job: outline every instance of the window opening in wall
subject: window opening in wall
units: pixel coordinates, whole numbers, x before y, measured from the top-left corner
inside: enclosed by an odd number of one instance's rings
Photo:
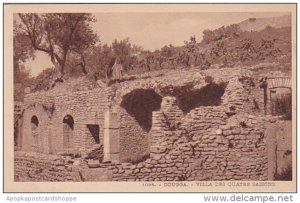
[[[96,144],[100,144],[99,133],[100,132],[99,125],[97,125],[87,124],[87,127],[90,133],[90,134],[93,138]]]
[[[31,134],[33,138],[33,147],[37,147],[38,145],[38,131],[39,121],[37,117],[36,116],[32,116],[31,121]]]
[[[63,120],[63,147],[66,148],[70,148],[71,139],[73,135],[74,125],[74,120],[72,116],[70,115],[66,115]]]

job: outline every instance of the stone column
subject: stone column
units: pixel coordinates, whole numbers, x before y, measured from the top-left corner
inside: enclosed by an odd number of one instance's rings
[[[104,113],[104,136],[103,140],[104,150],[104,156],[103,161],[110,161],[115,163],[119,163],[119,145],[120,147],[119,140],[120,133],[119,114],[115,111],[110,109]]]
[[[16,139],[17,145],[17,150],[21,150],[22,148],[22,140],[23,142],[22,137],[22,132],[23,134],[22,130],[23,118],[22,116],[18,121],[17,126],[17,141]]]
[[[103,142],[104,152],[103,152],[104,154],[103,161],[110,161],[110,146],[109,142],[110,144],[109,135],[109,111],[106,111],[104,114],[104,127]]]

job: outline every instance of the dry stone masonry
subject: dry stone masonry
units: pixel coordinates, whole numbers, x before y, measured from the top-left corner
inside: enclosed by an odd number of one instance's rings
[[[66,84],[60,84],[50,90],[27,94],[22,109],[22,122],[17,138],[15,157],[15,181],[150,181],[223,180],[271,180],[276,172],[278,163],[272,155],[279,149],[281,158],[278,165],[283,166],[286,159],[290,159],[291,143],[280,144],[279,139],[289,139],[282,134],[268,133],[271,126],[281,123],[279,129],[287,129],[278,118],[270,115],[271,94],[278,88],[291,89],[290,81],[285,77],[281,81],[265,77],[261,79],[251,71],[246,71],[240,68],[200,70],[195,69],[171,71],[165,74],[159,72],[141,76],[108,86],[100,82],[96,86],[79,83],[68,88]],[[277,143],[279,148],[272,148],[269,143]]]

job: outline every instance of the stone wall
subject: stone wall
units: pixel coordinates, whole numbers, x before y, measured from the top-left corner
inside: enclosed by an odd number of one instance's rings
[[[224,94],[222,98],[223,99],[222,104],[224,106],[229,110],[232,108],[239,112],[249,113],[250,114],[260,116],[265,115],[264,93],[264,89],[260,87],[261,83],[256,76],[252,75],[245,76],[241,74],[241,76],[233,78],[229,81]]]
[[[104,112],[108,109],[107,97],[105,93],[101,88],[92,90],[76,92],[66,95],[58,95],[55,100],[56,114],[56,118],[53,119],[54,123],[53,123],[56,133],[54,133],[60,137],[56,137],[56,139],[60,139],[62,144],[62,124],[63,118],[67,115],[71,115],[74,120],[74,129],[73,138],[71,144],[75,149],[84,148],[88,148],[95,144],[95,141],[89,131],[86,125],[99,125],[99,133],[100,143],[103,143]],[[63,150],[62,145],[60,144],[61,148],[57,150]]]
[[[267,139],[265,130],[270,122],[275,122],[274,118],[264,116],[264,91],[259,85],[257,79],[253,79],[250,73],[244,74],[238,69],[231,70],[209,70],[201,72],[193,70],[182,73],[171,73],[167,76],[161,77],[139,79],[115,84],[109,87],[105,87],[66,93],[57,93],[52,95],[48,92],[44,92],[27,95],[25,101],[23,132],[24,136],[23,150],[57,154],[69,150],[83,152],[93,147],[96,143],[87,125],[99,125],[99,143],[101,147],[97,150],[96,157],[90,158],[90,166],[94,168],[101,167],[114,181],[140,181],[207,180],[268,180],[268,160]],[[152,116],[151,127],[150,131],[144,128],[136,117],[121,105],[124,97],[136,90],[151,90],[153,94],[157,94],[160,108],[151,108]],[[210,106],[200,104],[184,112],[180,108],[177,99],[180,94],[204,88],[211,84],[218,85],[225,85],[225,92],[221,96],[220,103],[214,103]],[[22,174],[23,164],[32,167],[34,171],[38,171],[46,164],[53,165],[52,161],[48,162],[39,158],[33,162],[29,159],[16,157],[16,174]],[[74,127],[71,139],[70,149],[65,149],[63,145],[63,121],[66,114],[74,119]],[[39,120],[39,146],[36,150],[31,148],[32,144],[30,120],[35,115]],[[43,180],[56,180],[49,176],[40,173]],[[68,167],[60,167],[63,174]],[[201,101],[205,94],[197,96]],[[209,82],[204,79],[209,77],[213,80]],[[84,165],[86,174],[90,173]],[[34,176],[28,180],[35,181]],[[134,99],[141,101],[140,97]]]
[[[107,169],[111,166],[109,164],[101,163],[103,156],[103,145],[96,145],[82,154],[78,153],[62,153],[59,155],[52,155],[32,152],[28,152],[20,151],[15,152],[14,161],[14,180],[17,182],[65,182],[70,181],[74,182],[91,181],[107,181],[111,180],[111,172]]]
[[[15,152],[15,156],[14,175],[16,182],[25,182],[29,181],[33,182],[50,181],[80,181],[79,173],[72,167],[72,163],[63,158],[59,156],[46,155],[34,153],[22,152]]]
[[[93,146],[96,142],[91,133],[87,125],[99,125],[99,138],[101,144],[103,142],[104,113],[108,108],[108,99],[105,89],[95,88],[97,89],[83,91],[73,92],[66,94],[55,94],[50,97],[48,92],[43,92],[26,95],[25,100],[25,105],[23,123],[23,132],[24,136],[23,143],[23,150],[31,151],[31,144],[32,146],[30,119],[35,115],[39,119],[38,134],[40,140],[39,149],[32,151],[37,151],[45,153],[57,153],[64,150],[63,143],[63,123],[64,117],[68,115],[72,117],[74,121],[74,127],[72,135],[70,139],[70,148],[83,150]]]
[[[208,107],[192,111],[190,117],[191,118],[201,112],[202,118],[196,117],[187,120],[182,126],[175,130],[170,129],[168,125],[162,125],[165,121],[162,112],[154,112],[155,120],[152,135],[153,144],[151,150],[150,158],[143,162],[137,164],[123,163],[112,168],[113,180],[120,181],[137,181],[141,180],[150,181],[199,180],[267,180],[267,159],[266,140],[264,136],[264,126],[257,123],[262,122],[262,118],[255,117],[250,115],[244,115],[240,118],[237,117],[233,118],[225,124],[223,118],[226,115],[221,111]],[[239,122],[244,122],[245,126],[241,127]]]
[[[121,116],[120,117],[120,162],[135,162],[150,154],[149,150],[150,146],[150,134],[144,130],[142,128],[133,117],[128,114],[125,110],[126,109],[121,108],[120,111]]]
[[[264,117],[257,117],[243,112],[241,108],[237,108],[234,114],[227,114],[227,105],[216,106],[198,107],[192,110],[186,115],[178,108],[176,98],[174,97],[164,97],[161,106],[161,110],[153,112],[151,136],[150,158],[137,164],[125,163],[115,165],[111,168],[113,175],[113,180],[120,181],[134,181],[144,180],[148,181],[199,180],[267,180],[267,167],[268,161],[265,131],[266,125],[271,121]],[[235,97],[242,99],[243,93],[242,91],[240,97]],[[237,105],[238,99],[235,104],[233,101],[231,104]],[[225,100],[228,105],[230,100]],[[235,84],[240,84],[238,80]],[[242,85],[236,87],[242,88]]]
[[[43,153],[51,153],[52,149],[51,150],[51,146],[55,146],[56,143],[52,143],[50,138],[51,132],[51,116],[52,116],[50,112],[46,110],[44,106],[41,104],[33,104],[35,105],[27,106],[26,108],[23,115],[23,129],[22,146],[22,150],[27,151],[33,151]],[[33,134],[32,130],[32,126],[31,119],[35,116],[36,116],[38,120],[38,124],[36,130],[36,134]]]
[[[265,94],[264,90],[261,86],[261,81],[259,81],[259,77],[256,75],[252,75],[248,76],[243,76],[239,78],[239,80],[242,85],[244,89],[244,99],[243,106],[244,112],[247,112],[254,115],[265,115],[266,113]]]
[[[206,76],[211,76],[216,85],[229,82],[225,90],[225,93],[222,97],[222,101],[221,105],[227,107],[233,106],[241,111],[244,110],[243,105],[245,97],[244,87],[239,80],[239,70],[233,71],[233,75],[223,74],[227,72],[211,70],[200,72],[197,70],[191,70],[186,73],[184,78],[180,77],[183,74],[172,74],[162,77],[157,77],[151,78],[151,77],[141,80],[126,81],[119,84],[116,84],[109,88],[112,93],[111,104],[120,110],[116,110],[119,114],[119,142],[120,143],[119,154],[120,162],[126,162],[124,161],[132,162],[133,159],[141,158],[145,155],[149,154],[150,141],[149,138],[150,137],[149,132],[145,131],[137,121],[135,117],[127,112],[123,108],[119,108],[125,96],[137,90],[154,90],[156,94],[159,94],[166,101],[169,96],[167,95],[178,94],[182,93],[177,91],[199,90],[208,86],[210,84],[205,81]],[[183,112],[178,109],[178,104],[176,104],[176,109],[172,108],[172,104],[164,106],[164,102],[161,102],[162,107],[161,108],[164,114],[168,119],[169,125],[174,125],[174,114],[179,114],[178,117],[183,116]],[[202,97],[206,97],[204,93]]]
[[[292,147],[292,121],[279,121],[267,127],[266,133],[267,137],[268,159],[268,180],[272,180],[275,178],[283,180],[291,180],[292,173],[288,174],[292,167],[292,156],[293,152]]]

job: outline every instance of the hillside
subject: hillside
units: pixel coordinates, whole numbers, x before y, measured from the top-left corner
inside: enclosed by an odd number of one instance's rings
[[[264,29],[265,27],[270,26],[275,28],[290,27],[291,27],[291,16],[289,15],[284,15],[284,16],[268,18],[250,18],[241,22],[238,24],[242,31],[259,31]]]
[[[261,62],[278,62],[283,64],[290,63],[291,49],[291,31],[290,27],[276,28],[271,27],[267,27],[260,31],[251,31],[253,32],[234,30],[236,31],[231,31],[225,27],[224,30],[219,30],[213,31],[213,37],[212,37],[200,45],[200,48],[205,55],[207,59],[212,63],[219,63],[221,64],[228,63],[233,65],[237,63],[248,64],[253,65],[257,64]],[[232,34],[227,34],[227,32],[235,32]]]
[[[290,16],[283,16],[272,18],[260,18],[253,20],[245,20],[238,24],[232,24],[228,26],[223,26],[214,30],[204,30],[202,41],[197,41],[193,36],[181,46],[166,45],[159,50],[152,52],[146,50],[134,55],[129,40],[122,40],[118,43],[118,47],[125,48],[127,52],[114,53],[113,47],[107,45],[96,47],[86,56],[88,74],[84,75],[79,68],[75,69],[71,66],[66,68],[67,72],[65,79],[87,76],[87,80],[93,80],[92,86],[96,80],[106,81],[106,73],[111,67],[116,57],[120,57],[124,71],[124,74],[133,77],[158,71],[164,72],[176,69],[176,70],[195,68],[200,70],[216,68],[241,66],[247,68],[258,66],[262,64],[272,64],[264,67],[271,71],[281,71],[289,74],[291,70],[291,37]],[[52,68],[44,71],[32,81],[31,92],[48,89],[52,85],[54,73]],[[15,87],[23,91],[15,91],[15,95],[22,95],[18,92],[24,92],[24,87]]]

